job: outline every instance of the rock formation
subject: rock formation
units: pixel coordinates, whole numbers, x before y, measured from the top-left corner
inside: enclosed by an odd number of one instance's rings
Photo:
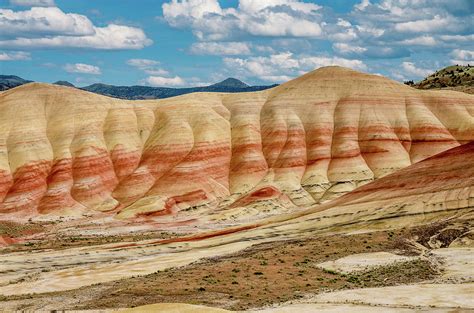
[[[128,101],[110,98],[67,87],[32,83],[0,93],[0,217],[27,218],[41,214],[73,215],[106,211],[120,218],[175,219],[184,221],[226,211],[232,219],[268,215],[291,211],[335,198],[369,182],[441,152],[474,140],[474,96],[450,91],[420,91],[376,75],[369,75],[338,67],[325,67],[269,90],[242,94],[198,93],[161,100]]]

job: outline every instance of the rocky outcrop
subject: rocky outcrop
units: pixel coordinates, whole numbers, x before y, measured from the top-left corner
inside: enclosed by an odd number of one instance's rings
[[[419,91],[379,76],[365,74],[338,67],[326,67],[274,88],[259,92],[236,94],[197,93],[162,100],[130,101],[109,98],[71,88],[36,83],[24,85],[0,94],[0,215],[18,218],[47,213],[72,215],[87,212],[109,212],[123,218],[170,219],[190,220],[220,212],[244,211],[253,216],[261,216],[294,210],[335,198],[369,182],[443,151],[474,140],[474,96],[455,92]]]

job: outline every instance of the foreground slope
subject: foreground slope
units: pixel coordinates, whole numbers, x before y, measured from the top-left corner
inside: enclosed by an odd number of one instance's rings
[[[107,212],[121,218],[157,219],[164,222],[193,223],[205,216],[237,222],[298,209],[335,198],[369,182],[443,151],[474,140],[474,97],[463,93],[420,91],[379,76],[365,74],[338,67],[327,67],[312,72],[275,88],[259,92],[239,94],[197,93],[156,101],[128,101],[109,98],[71,88],[33,83],[4,92],[0,96],[0,217],[7,219],[31,218],[39,214],[74,215]]]

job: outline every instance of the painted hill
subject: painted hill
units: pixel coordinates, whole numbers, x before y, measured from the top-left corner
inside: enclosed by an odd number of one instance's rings
[[[277,87],[259,92],[234,94],[206,93],[191,94],[162,100],[130,101],[110,98],[72,88],[34,83],[21,86],[0,94],[0,217],[20,219],[47,213],[66,215],[97,214],[101,212],[123,219],[133,218],[181,223],[194,223],[208,219],[236,223],[297,210],[338,197],[363,185],[441,152],[474,140],[474,97],[463,93],[420,91],[379,76],[366,74],[339,67],[325,67]]]
[[[421,89],[443,89],[459,91],[474,94],[474,65],[463,66],[457,65],[452,65],[454,66],[449,66],[438,71],[427,77],[421,81],[412,85],[416,88]]]
[[[107,244],[56,251],[49,249],[28,254],[29,262],[25,262],[25,253],[12,253],[4,256],[2,260],[9,270],[8,274],[0,277],[0,295],[13,295],[52,292],[77,288],[88,285],[117,280],[133,276],[146,275],[172,267],[184,266],[201,258],[208,258],[204,264],[205,270],[199,279],[208,274],[209,267],[217,257],[233,253],[257,244],[266,244],[272,248],[274,242],[286,240],[284,246],[289,246],[292,240],[299,239],[302,246],[305,240],[326,234],[334,235],[343,234],[348,241],[351,234],[381,230],[392,230],[424,224],[434,221],[447,220],[464,215],[466,219],[472,218],[472,208],[474,204],[474,143],[472,142],[446,151],[361,187],[336,200],[296,213],[276,217],[239,227],[216,230],[170,239]],[[455,228],[450,227],[444,235],[456,238]],[[234,253],[231,268],[239,268],[240,264]],[[33,300],[30,306],[53,297]],[[61,301],[72,295],[65,295],[55,299]],[[428,285],[426,289],[422,288],[426,295],[431,294]],[[273,256],[282,257],[280,249],[279,254],[270,253]],[[94,293],[102,298],[106,293]],[[109,294],[113,287],[105,287]],[[262,260],[254,256],[253,262]],[[343,245],[338,248],[346,250],[347,246]],[[140,290],[147,290],[144,283]],[[124,290],[116,290],[119,295]],[[75,227],[68,226],[69,231]]]

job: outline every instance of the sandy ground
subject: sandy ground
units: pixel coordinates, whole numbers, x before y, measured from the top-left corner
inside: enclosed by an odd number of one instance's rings
[[[465,247],[467,248],[452,248],[438,249],[431,251],[434,257],[438,259],[444,269],[443,278],[445,280],[457,282],[470,282],[474,281],[474,248]],[[474,297],[474,288],[472,291],[473,299]]]
[[[366,270],[378,266],[384,266],[395,263],[400,262],[405,262],[417,259],[415,257],[411,257],[399,255],[387,252],[378,252],[374,253],[364,253],[352,255],[332,261],[324,262],[316,265],[326,270],[335,271],[341,273],[348,273],[356,271]]]
[[[342,303],[346,302],[353,303],[359,303],[371,305],[382,305],[390,307],[426,307],[449,308],[457,308],[474,309],[474,283],[467,283],[465,284],[422,284],[376,288],[368,288],[328,293],[319,295],[314,298],[314,302],[319,302]]]

